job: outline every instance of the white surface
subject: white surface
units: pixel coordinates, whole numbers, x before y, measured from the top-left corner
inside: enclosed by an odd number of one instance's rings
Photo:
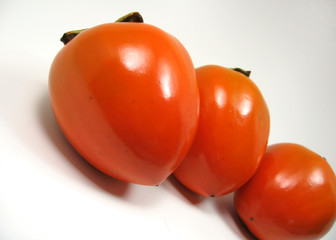
[[[48,73],[51,62],[62,45],[59,39],[65,31],[84,28],[115,20],[123,14],[136,10],[143,14],[145,22],[158,26],[176,36],[188,49],[196,67],[206,64],[217,64],[229,67],[240,67],[252,70],[251,77],[260,88],[268,104],[271,115],[271,128],[270,143],[289,141],[302,144],[327,158],[332,168],[336,171],[336,149],[335,145],[336,125],[335,67],[336,63],[336,1],[331,0],[239,1],[110,1],[72,1],[66,0],[50,1],[34,0],[28,1],[0,0],[0,236],[0,240],[106,239],[251,239],[239,221],[232,205],[232,195],[216,199],[205,199],[187,191],[173,179],[168,180],[158,187],[147,187],[123,183],[105,176],[87,164],[71,147],[60,132],[49,107],[47,87]],[[336,239],[336,226],[323,239]]]

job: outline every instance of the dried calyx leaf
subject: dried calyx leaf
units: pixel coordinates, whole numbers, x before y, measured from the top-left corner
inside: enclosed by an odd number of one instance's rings
[[[128,14],[127,14],[115,21],[116,22],[132,22],[143,23],[143,19],[140,13],[138,12],[132,12]],[[64,45],[65,45],[78,35],[80,33],[88,29],[86,28],[87,29],[74,30],[64,33],[60,40],[60,41],[64,43]]]
[[[247,71],[240,68],[232,68],[232,70],[236,71],[245,75],[245,76],[249,77],[251,73],[251,71]]]

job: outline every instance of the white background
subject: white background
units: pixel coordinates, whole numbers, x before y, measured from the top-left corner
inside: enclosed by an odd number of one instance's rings
[[[105,176],[90,166],[73,150],[60,131],[51,112],[48,99],[48,71],[53,58],[63,46],[59,39],[65,31],[84,28],[112,21],[131,11],[138,11],[143,15],[145,22],[155,25],[176,36],[188,50],[196,67],[207,64],[216,64],[229,67],[241,67],[252,71],[251,78],[260,88],[268,104],[271,115],[271,126],[270,143],[283,142],[297,142],[326,157],[335,172],[336,168],[335,124],[336,120],[335,70],[336,64],[336,0],[301,0],[191,1],[111,1],[71,1],[67,0],[47,1],[32,0],[28,1],[0,0],[0,240],[145,239],[252,239],[238,219],[232,204],[232,194],[218,199],[205,199],[188,191],[171,178],[158,187],[148,187],[124,183]],[[336,239],[336,226],[323,239]]]

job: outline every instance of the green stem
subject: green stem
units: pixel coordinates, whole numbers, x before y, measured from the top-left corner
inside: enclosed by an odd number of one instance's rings
[[[143,23],[143,19],[139,12],[130,12],[132,13],[127,14],[124,16],[115,21],[116,22],[134,22]],[[60,40],[60,41],[64,43],[64,45],[65,45],[78,35],[80,33],[88,29],[87,27],[86,29],[74,30],[64,33]]]

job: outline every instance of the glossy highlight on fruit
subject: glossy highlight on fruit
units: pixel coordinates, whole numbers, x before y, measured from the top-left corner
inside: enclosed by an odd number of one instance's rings
[[[256,173],[250,181],[235,193],[235,206],[239,215],[251,232],[259,239],[286,240],[297,239],[301,240],[318,239],[325,235],[334,224],[336,217],[336,178],[332,169],[326,160],[314,152],[300,145],[291,143],[282,143],[269,146],[259,168]]]
[[[184,185],[191,190],[204,196],[211,197],[217,197],[231,192],[240,187],[250,179],[257,169],[267,146],[270,127],[270,118],[268,108],[264,99],[261,93],[255,84],[244,73],[240,68],[235,70],[215,65],[207,65],[196,69],[196,74],[199,86],[200,96],[200,106],[199,127],[194,142],[182,163],[174,173],[175,177]]]
[[[49,82],[50,99],[53,112],[65,136],[78,152],[91,164],[106,174],[128,182],[147,185],[158,185],[170,175],[180,163],[191,145],[197,129],[199,108],[199,93],[193,64],[187,51],[178,40],[171,35],[156,27],[148,24],[136,22],[118,22],[104,24],[82,31],[67,43],[60,51],[55,58],[50,69]]]

